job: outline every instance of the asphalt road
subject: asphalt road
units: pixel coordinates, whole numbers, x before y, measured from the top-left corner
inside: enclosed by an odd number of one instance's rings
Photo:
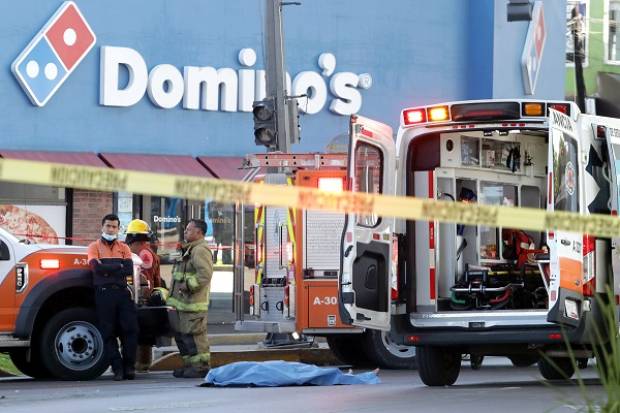
[[[356,412],[477,412],[574,412],[584,407],[584,399],[579,387],[573,382],[551,384],[543,381],[536,367],[514,368],[504,358],[488,359],[480,371],[472,371],[465,362],[456,386],[441,388],[430,388],[423,385],[415,371],[380,371],[382,383],[377,385],[261,388],[214,388],[198,387],[202,380],[174,379],[168,371],[139,375],[134,382],[114,382],[109,375],[90,382],[39,382],[24,378],[0,379],[0,413],[35,412],[60,413],[133,412],[244,412]],[[603,392],[593,367],[580,371],[586,382],[585,394],[592,399],[603,400]]]

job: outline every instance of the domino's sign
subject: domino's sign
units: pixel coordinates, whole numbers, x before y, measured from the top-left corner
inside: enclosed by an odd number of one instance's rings
[[[105,46],[100,47],[100,105],[114,107],[129,107],[139,103],[146,94],[154,106],[164,109],[173,109],[180,105],[186,110],[196,110],[230,112],[252,112],[252,101],[264,99],[266,92],[266,71],[253,68],[257,60],[255,51],[250,48],[241,49],[238,58],[241,69],[204,66],[184,66],[182,71],[170,64],[158,64],[150,70],[139,51],[126,47]],[[35,106],[43,108],[96,43],[96,36],[75,3],[66,0],[14,61],[11,67],[13,73],[26,94]],[[299,101],[301,111],[310,115],[318,113],[327,105],[330,111],[338,115],[347,116],[358,112],[361,108],[363,99],[361,91],[371,88],[373,80],[369,73],[336,72],[336,56],[326,51],[318,57],[317,63],[321,71],[302,71],[293,77],[286,72],[287,90],[296,96],[304,96]],[[119,80],[122,70],[129,74],[128,82],[120,86]]]
[[[33,104],[40,107],[46,104],[88,53],[96,43],[96,36],[75,3],[70,0],[64,3],[42,28],[16,59],[11,66],[12,71],[21,86]]]

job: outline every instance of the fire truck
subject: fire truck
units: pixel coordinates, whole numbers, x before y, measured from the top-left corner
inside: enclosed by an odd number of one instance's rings
[[[411,368],[415,366],[415,351],[413,346],[396,344],[396,338],[388,331],[359,328],[343,324],[338,313],[338,276],[340,272],[340,238],[345,220],[344,214],[315,211],[298,210],[278,207],[256,206],[254,216],[256,261],[254,279],[249,288],[249,318],[237,321],[236,330],[311,336],[325,336],[331,349],[337,357],[347,364],[360,365],[372,364],[387,368]],[[318,188],[322,190],[340,192],[347,188],[348,182],[346,167],[347,159],[346,153],[302,154],[269,153],[248,156],[245,163],[248,168],[285,168],[286,172],[270,172],[256,178],[257,182]]]
[[[37,244],[28,244],[0,228],[0,352],[8,353],[15,366],[25,374],[34,378],[56,378],[66,380],[89,380],[100,376],[108,367],[101,335],[97,328],[91,272],[88,265],[86,247]],[[139,305],[138,310],[140,334],[159,336],[168,335],[167,306],[150,307]],[[139,286],[132,282],[130,288],[137,304]],[[134,254],[134,275],[138,273],[141,260]]]
[[[592,357],[598,329],[605,336],[599,299],[604,300],[606,290],[611,287],[617,303],[620,289],[618,241],[562,231],[526,231],[519,229],[396,219],[371,215],[347,214],[342,232],[339,302],[343,323],[371,329],[398,330],[401,344],[415,345],[420,377],[429,386],[451,385],[457,380],[463,354],[508,356],[516,366],[537,363],[542,376],[551,380],[571,377],[575,368],[569,356]],[[404,109],[395,143],[390,126],[359,116],[351,116],[348,178],[352,191],[424,198],[438,200],[568,211],[587,215],[592,213],[618,215],[618,167],[620,159],[620,120],[581,113],[575,103],[519,100],[483,100],[456,102]]]

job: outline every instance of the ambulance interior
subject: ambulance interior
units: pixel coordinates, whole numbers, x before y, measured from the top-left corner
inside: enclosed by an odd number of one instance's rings
[[[435,306],[437,311],[524,310],[546,309],[548,305],[548,277],[545,273],[548,251],[545,232],[523,231],[517,228],[507,228],[435,223],[418,221],[408,224],[408,231],[415,232],[415,249],[409,253],[414,262],[416,306]],[[545,208],[546,200],[547,130],[459,130],[454,132],[434,133],[417,137],[410,143],[408,163],[408,193],[420,197],[433,196],[437,199],[448,201],[537,208]]]

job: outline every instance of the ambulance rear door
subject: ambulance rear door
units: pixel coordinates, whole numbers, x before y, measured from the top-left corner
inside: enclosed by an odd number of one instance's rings
[[[617,215],[620,207],[620,120],[616,119],[608,119],[609,124],[602,125],[598,124],[593,127],[597,129],[592,132],[598,134],[600,127],[604,130],[608,153],[609,164],[610,198],[610,209],[612,214]],[[612,271],[610,283],[613,283],[613,291],[616,296],[620,295],[620,237],[615,237],[611,239],[611,257]]]
[[[547,204],[547,211],[583,213],[581,186],[583,181],[580,152],[579,131],[575,122],[568,116],[550,108],[549,121],[549,154],[548,191],[549,197]],[[577,326],[581,320],[583,300],[583,234],[557,230],[548,232],[548,240],[550,251],[549,310],[547,321],[570,326]]]
[[[362,327],[390,331],[391,284],[393,247],[392,241],[395,219],[390,217],[381,217],[374,214],[347,214],[341,241],[341,269],[339,277],[339,302],[341,317],[344,322]],[[394,195],[395,189],[395,145],[392,135],[392,129],[387,125],[359,116],[351,116],[348,173],[351,191],[377,194]]]

